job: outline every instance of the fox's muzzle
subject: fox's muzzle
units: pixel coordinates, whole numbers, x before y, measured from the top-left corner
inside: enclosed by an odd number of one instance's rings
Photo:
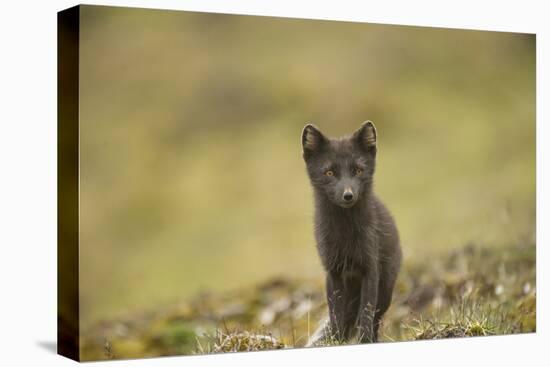
[[[349,203],[353,201],[354,197],[354,194],[351,188],[346,188],[343,193],[343,195],[342,197],[344,201],[345,202]]]

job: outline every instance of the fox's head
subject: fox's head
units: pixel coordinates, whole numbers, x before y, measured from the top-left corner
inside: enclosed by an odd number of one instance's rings
[[[321,131],[311,124],[307,124],[302,131],[302,139],[303,155],[312,185],[318,192],[325,195],[333,203],[344,208],[352,208],[362,196],[368,194],[371,190],[375,165],[375,160],[377,148],[376,143],[376,130],[372,122],[366,121],[359,129],[350,136],[336,139],[327,138]]]

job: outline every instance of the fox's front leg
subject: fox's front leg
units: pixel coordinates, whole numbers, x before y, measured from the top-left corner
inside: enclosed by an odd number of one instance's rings
[[[337,338],[337,340],[341,341],[345,340],[348,333],[348,325],[346,325],[346,293],[343,280],[340,274],[334,273],[328,273],[326,280],[327,298],[329,311],[330,329],[332,336]]]
[[[378,296],[379,273],[377,264],[371,264],[363,276],[361,287],[361,297],[359,315],[358,332],[359,330],[359,341],[362,343],[367,343],[376,342],[377,336],[374,332],[374,320]]]

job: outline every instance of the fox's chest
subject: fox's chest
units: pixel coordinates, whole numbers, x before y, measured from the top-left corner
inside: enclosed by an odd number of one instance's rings
[[[318,248],[323,264],[328,271],[355,273],[364,269],[371,261],[377,252],[376,249],[375,237],[369,232],[368,228],[327,228],[327,231],[317,236]]]

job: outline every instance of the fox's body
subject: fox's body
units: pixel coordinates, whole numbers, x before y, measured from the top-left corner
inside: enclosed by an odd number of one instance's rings
[[[329,309],[329,322],[313,336],[308,344],[313,345],[322,338],[336,338],[340,341],[346,341],[357,336],[361,342],[376,342],[382,316],[390,305],[396,278],[400,267],[401,257],[398,234],[394,221],[388,210],[374,194],[372,189],[376,152],[376,132],[372,123],[368,122],[350,137],[339,139],[328,139],[312,125],[305,126],[302,136],[302,141],[307,169],[313,187],[315,203],[315,236],[318,250],[326,275],[327,298]]]

